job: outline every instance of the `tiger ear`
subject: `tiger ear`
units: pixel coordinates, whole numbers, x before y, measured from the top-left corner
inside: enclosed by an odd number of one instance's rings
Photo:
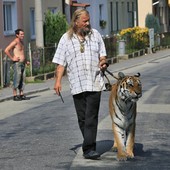
[[[141,74],[138,72],[138,73],[134,75],[136,77],[140,77]]]
[[[126,75],[122,72],[120,72],[118,73],[119,79],[123,79],[125,76]]]

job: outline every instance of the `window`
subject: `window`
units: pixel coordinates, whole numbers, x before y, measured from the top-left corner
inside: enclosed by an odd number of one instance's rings
[[[16,30],[17,26],[16,7],[16,2],[15,0],[7,1],[9,0],[4,0],[3,3],[3,17],[4,34],[7,35],[13,35],[15,30]]]
[[[103,5],[101,3],[99,6],[99,16],[100,20],[103,20]]]
[[[30,25],[31,35],[31,39],[35,39],[35,10],[36,9],[32,8],[30,10]]]
[[[111,12],[110,11],[111,24],[110,23],[111,28],[111,32],[113,32],[113,2],[110,2],[110,6]]]
[[[129,3],[131,2],[127,2],[127,8],[128,12],[127,10],[128,14],[128,27],[133,27],[134,25],[134,3],[133,2]]]
[[[116,31],[119,31],[119,14],[118,16],[119,11],[118,6],[118,2],[116,2],[116,27],[117,25]]]

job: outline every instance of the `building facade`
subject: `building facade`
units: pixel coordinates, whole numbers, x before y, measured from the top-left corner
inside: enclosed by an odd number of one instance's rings
[[[168,32],[170,31],[170,1],[168,0],[153,0],[153,14],[157,17],[158,17],[160,24],[161,28],[160,32],[161,30],[161,33]]]
[[[93,4],[90,0],[78,0],[79,3],[88,3],[91,5],[90,6],[86,8],[88,9],[91,15],[91,23],[93,27],[99,30],[101,34],[106,35],[120,31],[120,30],[125,28],[137,26],[141,27],[145,27],[145,21],[147,14],[154,14],[159,20],[161,28],[160,33],[166,32],[170,32],[170,0],[93,0]],[[101,28],[100,23],[101,19],[102,20],[106,21],[106,25],[105,28]]]
[[[27,44],[31,42],[34,43],[36,38],[36,6],[36,1],[37,1],[41,2],[42,6],[41,14],[42,16],[42,24],[44,20],[44,13],[48,10],[53,11],[51,12],[55,13],[59,11],[63,13],[64,7],[63,9],[64,4],[64,0],[14,0],[0,0],[0,49],[4,49],[12,40],[15,36],[15,29],[20,28],[24,29],[25,33],[24,43]],[[42,30],[37,30],[40,31]]]
[[[1,0],[0,3],[0,38],[0,49],[4,49],[9,42],[14,38],[14,32],[18,27],[23,28],[24,24],[23,23],[23,13],[22,4],[23,0]]]
[[[140,27],[145,27],[145,21],[147,14],[152,14],[153,12],[152,4],[152,0],[138,0],[137,3],[137,15],[138,21],[137,25]]]
[[[85,3],[89,3],[90,5],[87,9],[90,13],[91,17],[91,21],[92,27],[93,27],[99,30],[101,34],[106,35],[110,35],[110,34],[119,32],[120,30],[125,28],[137,26],[138,24],[138,6],[137,0],[93,0],[93,3],[91,3],[91,0],[78,0],[78,2]],[[102,23],[105,23],[105,26],[103,27]]]
[[[36,13],[40,13],[42,18],[43,19],[39,19],[43,24],[44,18],[44,14],[47,10],[51,10],[54,13],[60,11],[66,15],[68,22],[70,22],[71,16],[73,11],[77,8],[82,7],[87,9],[90,13],[91,19],[91,23],[92,27],[98,30],[103,35],[109,35],[113,33],[116,33],[122,29],[136,26],[145,27],[145,19],[147,14],[153,14],[158,17],[161,25],[161,32],[168,32],[170,29],[170,13],[169,0],[106,0],[93,0],[93,2],[90,0],[41,0],[0,0],[0,49],[4,49],[14,37],[14,31],[18,28],[23,28],[25,32],[25,44],[31,43],[34,44],[37,37],[41,37],[44,36],[39,33],[43,32],[42,28],[37,28]],[[41,2],[41,11],[37,12],[36,2]],[[40,34],[40,36],[37,35]]]

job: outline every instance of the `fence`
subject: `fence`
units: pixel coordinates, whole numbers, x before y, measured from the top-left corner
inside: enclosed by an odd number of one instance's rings
[[[0,73],[2,88],[4,83],[3,76],[3,71],[4,73],[3,68],[3,64],[2,66],[3,60],[1,59],[3,59],[2,55],[3,57],[2,53],[2,49],[0,49],[0,63],[1,63],[0,67],[1,75]]]
[[[11,68],[10,70],[11,63],[10,59],[5,55],[4,54],[2,49],[0,49],[0,64],[1,62],[0,67],[0,75],[1,81],[0,83],[1,87],[6,87],[10,86],[10,78],[11,80],[10,76],[11,78],[10,72]]]
[[[27,59],[30,60],[30,66],[27,66],[26,69],[26,76],[35,76],[39,74],[43,74],[49,72],[54,71],[55,67],[55,65],[51,62],[55,52],[57,46],[54,43],[54,45],[42,48],[38,48],[32,49],[31,48],[29,44],[28,49],[26,52]]]
[[[30,61],[30,66],[26,66],[25,72],[26,76],[26,77],[30,77],[43,74],[45,73],[54,72],[55,68],[55,64],[51,62],[55,52],[57,45],[53,44],[46,47],[42,48],[31,49],[30,45],[28,45],[28,49],[26,51],[26,56]],[[113,63],[117,62],[117,58],[119,54],[119,50],[118,49],[119,45],[119,41],[116,36],[107,36],[103,38],[106,48],[107,54],[107,58],[112,60]],[[1,87],[8,86],[10,83],[10,74],[11,66],[10,68],[11,63],[9,59],[4,55],[3,50],[0,50],[0,56],[1,66],[0,64],[1,72]],[[131,55],[130,54],[141,49],[145,49],[149,47],[148,41],[142,45],[138,44],[139,43],[131,39],[127,39],[125,42],[125,54]],[[165,34],[155,35],[155,48],[165,47],[169,47],[170,43],[170,33],[163,33]]]

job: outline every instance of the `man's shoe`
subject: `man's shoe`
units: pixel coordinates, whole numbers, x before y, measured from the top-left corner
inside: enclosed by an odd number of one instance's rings
[[[90,159],[97,160],[100,156],[101,155],[97,152],[95,151],[91,151],[86,154],[83,154],[84,158],[86,159]]]
[[[29,98],[24,95],[20,95],[20,99],[23,100],[30,100],[30,98]]]
[[[13,99],[15,101],[21,101],[21,98],[17,96],[14,96]]]

